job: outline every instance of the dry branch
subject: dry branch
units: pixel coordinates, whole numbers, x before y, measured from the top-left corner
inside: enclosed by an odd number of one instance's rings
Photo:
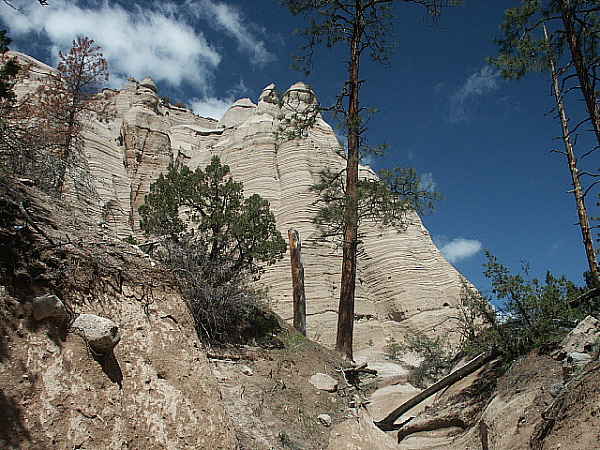
[[[494,353],[482,353],[467,363],[432,385],[397,408],[381,421],[374,424],[384,431],[392,431],[398,428],[394,423],[397,419],[429,397],[444,388],[451,385],[474,372],[491,360],[496,356]]]

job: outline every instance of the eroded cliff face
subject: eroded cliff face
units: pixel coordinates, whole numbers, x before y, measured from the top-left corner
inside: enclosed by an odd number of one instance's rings
[[[0,182],[1,216],[0,235],[0,372],[0,448],[62,449],[87,448],[125,449],[238,448],[235,433],[204,350],[197,340],[192,319],[171,275],[157,267],[136,248],[106,235],[85,213],[76,208],[65,209],[57,201],[4,178]],[[113,351],[103,355],[96,354],[79,331],[68,326],[80,314],[91,314],[111,320],[118,325],[121,339]],[[67,307],[68,318],[37,318],[32,315],[30,298],[50,292],[58,294]],[[19,209],[26,204],[27,216]]]
[[[131,107],[125,113],[122,120],[121,133],[122,145],[124,153],[124,164],[130,179],[130,197],[128,205],[131,209],[129,224],[132,230],[139,230],[139,214],[138,209],[144,202],[144,197],[149,191],[150,186],[172,161],[171,143],[169,134],[170,124],[166,118],[159,114],[158,105],[157,89],[154,83],[149,77],[137,85]]]
[[[335,340],[341,260],[341,251],[334,242],[321,242],[312,220],[317,210],[315,193],[310,191],[323,169],[341,170],[345,163],[338,153],[340,147],[332,129],[321,117],[297,139],[289,139],[286,132],[291,131],[295,114],[305,111],[315,102],[314,95],[304,83],[296,83],[279,98],[273,84],[264,89],[256,104],[246,98],[236,101],[220,121],[198,117],[189,111],[160,103],[156,89],[150,78],[139,82],[131,80],[113,97],[117,113],[115,120],[107,124],[91,122],[87,132],[86,153],[98,196],[90,214],[97,218],[109,236],[123,238],[132,235],[142,240],[137,210],[153,181],[171,163],[188,165],[192,169],[205,166],[214,154],[230,166],[234,178],[244,183],[246,196],[256,193],[269,200],[281,232],[285,237],[289,228],[297,229],[302,239],[308,316],[307,324],[308,336],[331,346]],[[382,229],[372,223],[363,223],[361,230],[363,237],[360,247],[356,307],[357,321],[355,341],[358,349],[369,343],[385,346],[385,339],[417,331],[435,333],[447,317],[456,315],[461,287],[460,275],[443,257],[431,240],[419,217],[413,214],[405,231]],[[288,257],[266,270],[261,280],[263,286],[269,286],[274,310],[287,320],[292,316],[291,278]],[[375,176],[367,166],[361,169],[362,176]]]

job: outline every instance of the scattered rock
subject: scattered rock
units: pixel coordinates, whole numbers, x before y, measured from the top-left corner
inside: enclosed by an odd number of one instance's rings
[[[321,414],[317,417],[317,421],[321,424],[326,427],[330,427],[332,423],[332,419],[330,415],[326,414]]]
[[[318,373],[312,376],[311,376],[309,381],[316,389],[325,391],[330,392],[336,392],[338,388],[339,384],[337,380],[330,376],[322,373]]]
[[[591,356],[587,353],[579,352],[570,352],[567,356],[567,362],[571,362],[577,364],[586,364],[591,360]]]
[[[62,301],[55,294],[46,294],[46,295],[35,297],[32,301],[33,317],[38,321],[48,318],[63,318],[67,316],[67,311]]]
[[[253,370],[249,367],[245,365],[243,366],[242,367],[242,373],[247,376],[253,376]]]
[[[558,397],[564,388],[564,382],[558,382],[551,385],[548,392],[554,398]]]
[[[85,339],[92,349],[97,352],[102,354],[110,352],[120,341],[120,334],[117,326],[112,320],[90,314],[81,314],[75,320],[72,325],[74,332]]]
[[[360,449],[395,450],[400,448],[395,438],[386,434],[375,426],[372,419],[365,410],[359,410],[358,415],[335,425],[331,429],[329,443],[327,450]],[[420,448],[428,448],[426,447],[417,447]]]
[[[561,361],[574,352],[579,353],[586,353],[590,354],[594,351],[594,347],[600,339],[600,321],[591,316],[588,316],[583,320],[566,336],[561,345],[561,348],[555,353],[555,359]]]

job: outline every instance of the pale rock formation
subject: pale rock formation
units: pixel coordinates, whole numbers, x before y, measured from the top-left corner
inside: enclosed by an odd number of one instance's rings
[[[219,121],[219,124],[224,128],[231,128],[244,122],[249,119],[257,107],[247,97],[242,99],[238,100],[233,104]]]
[[[566,336],[561,344],[560,348],[556,353],[555,358],[560,361],[564,359],[572,353],[587,353],[591,354],[598,350],[597,346],[600,339],[600,322],[592,316],[588,316],[583,320]]]
[[[121,130],[124,148],[124,163],[131,180],[130,201],[131,212],[129,221],[134,231],[139,229],[139,217],[138,208],[143,204],[145,194],[149,192],[150,186],[172,161],[171,143],[169,133],[170,125],[166,118],[159,113],[157,89],[152,80],[148,76],[142,83],[138,84],[133,102],[133,106],[125,113]]]
[[[288,228],[298,229],[302,241],[307,305],[307,335],[331,347],[335,341],[341,260],[341,252],[336,242],[322,242],[312,220],[318,208],[316,194],[309,189],[318,181],[321,170],[341,171],[345,166],[338,141],[331,127],[318,114],[311,127],[303,130],[301,138],[289,139],[289,131],[294,131],[295,119],[305,117],[313,111],[316,100],[311,90],[304,83],[296,83],[279,98],[275,85],[266,86],[255,105],[248,98],[236,101],[220,121],[199,117],[185,109],[159,104],[156,86],[148,79],[141,82],[130,80],[113,97],[117,114],[115,120],[107,124],[91,121],[87,131],[86,152],[98,197],[90,207],[90,214],[105,226],[107,234],[121,238],[131,235],[141,239],[138,210],[150,185],[169,164],[187,165],[192,169],[205,166],[213,155],[218,155],[223,163],[229,165],[234,179],[244,183],[245,195],[257,193],[268,200],[282,235],[286,237]],[[364,348],[368,342],[415,332],[435,333],[457,324],[448,317],[456,316],[461,289],[461,276],[442,256],[416,214],[411,214],[407,230],[380,229],[375,223],[362,223],[357,277],[355,342],[357,349]],[[269,286],[273,309],[287,321],[292,318],[292,297],[290,265],[287,257],[267,269],[259,282],[264,286]],[[376,176],[369,167],[361,167],[361,176],[370,177]]]
[[[325,391],[330,392],[336,392],[339,385],[338,381],[334,378],[326,374],[322,373],[317,373],[310,377],[309,381],[316,389]]]
[[[341,251],[335,243],[320,241],[312,220],[317,210],[317,196],[309,189],[318,179],[320,172],[327,167],[334,171],[341,171],[346,162],[338,155],[339,145],[331,127],[318,115],[313,126],[305,131],[303,139],[285,139],[285,120],[307,110],[316,100],[306,84],[297,83],[284,93],[280,102],[273,85],[268,86],[261,95],[254,113],[211,148],[231,169],[235,179],[243,182],[247,194],[256,192],[268,200],[276,216],[278,228],[284,236],[289,228],[298,228],[302,240],[308,315],[307,324],[308,335],[331,346],[335,340],[335,325],[341,261]],[[396,334],[404,332],[437,331],[436,325],[455,313],[460,293],[460,276],[435,247],[417,215],[408,217],[409,225],[406,231],[382,230],[373,222],[362,225],[363,242],[360,247],[356,311],[359,317],[376,320],[377,325],[389,323],[375,332]],[[292,316],[289,261],[285,259],[268,269],[261,280],[270,287],[275,310],[287,320]],[[368,342],[368,330],[373,330],[373,320],[357,324],[357,342]],[[369,177],[375,176],[370,168],[362,167],[360,176]],[[191,157],[190,163],[194,167],[197,158]],[[400,330],[395,324],[401,321],[403,325]]]
[[[326,427],[330,427],[332,423],[332,419],[330,415],[326,414],[319,414],[317,417],[317,422],[318,422],[324,426]]]
[[[332,427],[330,435],[329,444],[325,450],[361,450],[365,449],[394,450],[400,448],[394,438],[381,431],[374,425],[373,420],[364,409],[360,409],[357,418],[349,419]]]

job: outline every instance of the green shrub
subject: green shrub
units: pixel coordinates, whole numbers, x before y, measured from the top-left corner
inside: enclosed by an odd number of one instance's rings
[[[430,383],[436,381],[448,371],[451,365],[452,359],[449,349],[443,343],[442,339],[438,337],[431,339],[425,336],[406,337],[407,345],[407,349],[420,355],[423,359],[420,365],[412,370],[410,376],[410,380],[415,387],[424,388]]]
[[[405,346],[398,342],[392,337],[388,343],[383,348],[384,357],[385,355],[388,359],[395,360],[399,360],[405,350]]]
[[[174,272],[180,284],[180,288],[187,301],[195,322],[198,334],[203,338],[214,343],[224,343],[243,344],[253,340],[258,341],[271,335],[279,326],[276,316],[264,307],[261,301],[263,293],[249,286],[245,276],[238,272],[222,273],[218,276],[224,281],[217,283],[211,281],[215,276],[214,272],[219,269],[197,249],[196,243],[190,244],[183,241],[174,242],[170,241],[158,248],[155,256]],[[228,271],[228,267],[222,267],[220,271]]]
[[[276,318],[262,307],[260,300],[262,293],[249,288],[249,278],[258,279],[265,265],[270,265],[282,258],[287,246],[275,225],[275,220],[267,201],[256,194],[244,199],[242,184],[231,179],[229,166],[221,164],[216,155],[204,170],[199,168],[193,171],[184,166],[179,170],[172,166],[153,183],[143,205],[139,208],[142,229],[146,234],[158,237],[161,242],[152,253],[176,274],[195,320],[198,333],[211,341],[241,343],[267,335],[278,326]]]
[[[461,326],[463,336],[462,351],[469,354],[495,350],[502,354],[507,363],[537,347],[554,343],[562,339],[585,314],[574,306],[582,291],[563,276],[557,279],[548,272],[543,283],[536,279],[529,277],[529,269],[526,265],[520,274],[514,275],[498,262],[496,258],[486,251],[487,260],[485,274],[492,282],[492,297],[488,299],[469,288],[463,290]],[[492,300],[498,305],[495,311],[490,304]]]

